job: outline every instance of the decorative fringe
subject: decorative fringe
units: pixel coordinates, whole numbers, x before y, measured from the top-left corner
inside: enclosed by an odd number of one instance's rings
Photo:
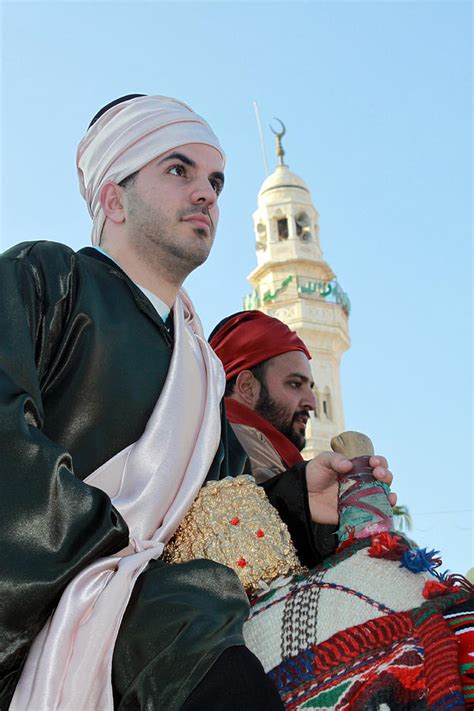
[[[430,599],[441,596],[453,591],[453,586],[438,580],[432,580],[426,581],[423,589],[422,594],[425,599]]]
[[[422,549],[410,549],[404,552],[401,558],[400,563],[401,567],[405,567],[414,573],[427,571],[437,578],[437,581],[430,581],[426,583],[423,593],[424,597],[429,598],[438,596],[454,589],[462,591],[466,593],[470,596],[474,596],[474,585],[461,574],[452,574],[447,570],[443,572],[435,570],[442,565],[442,560],[438,557],[439,551],[433,550],[429,551],[426,548]]]
[[[448,585],[452,586],[456,586],[456,589],[459,589],[471,596],[474,596],[474,585],[466,578],[460,574],[447,574],[447,572],[443,575],[445,575],[444,580]]]
[[[429,572],[441,580],[444,581],[447,571],[444,573],[438,573],[435,569],[442,565],[442,560],[438,557],[436,557],[440,552],[434,550],[429,551],[425,548],[419,548],[415,549],[409,549],[403,554],[400,563],[401,567],[404,567],[414,573],[425,572]]]
[[[382,558],[390,560],[400,560],[405,552],[409,550],[409,546],[401,535],[385,532],[377,535],[373,536],[371,545],[368,550],[368,555],[371,557]]]

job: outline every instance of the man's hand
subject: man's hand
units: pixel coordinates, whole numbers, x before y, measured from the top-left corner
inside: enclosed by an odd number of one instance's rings
[[[338,475],[349,473],[353,466],[351,461],[345,458],[342,454],[331,452],[323,452],[307,463],[306,472],[309,501],[312,520],[317,523],[328,524],[338,524]],[[376,455],[369,458],[369,463],[373,470],[374,478],[390,486],[394,477],[388,469],[388,463],[384,457]],[[397,499],[396,494],[390,493],[388,498],[391,505],[395,505]]]

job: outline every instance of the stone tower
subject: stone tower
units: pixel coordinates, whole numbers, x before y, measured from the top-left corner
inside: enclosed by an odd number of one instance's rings
[[[257,266],[248,279],[254,290],[244,301],[244,309],[258,309],[283,321],[303,339],[312,356],[312,365],[318,409],[311,416],[307,426],[307,446],[304,453],[306,459],[324,450],[330,449],[329,443],[332,436],[344,431],[344,422],[340,375],[340,363],[343,352],[349,348],[348,318],[350,309],[349,299],[340,287],[330,266],[323,258],[319,237],[319,215],[313,204],[309,190],[303,180],[289,169],[284,160],[284,152],[281,140],[286,131],[282,123],[282,132],[275,132],[279,164],[273,173],[264,180],[258,195],[258,206],[253,216],[256,240]]]

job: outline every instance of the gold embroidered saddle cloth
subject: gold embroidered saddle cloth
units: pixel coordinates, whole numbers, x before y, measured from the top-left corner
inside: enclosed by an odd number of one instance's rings
[[[268,500],[264,491],[255,482],[252,476],[241,475],[207,483],[202,489],[185,517],[163,552],[163,560],[172,563],[179,563],[201,558],[209,559],[232,568],[238,575],[247,593],[254,593],[280,576],[286,576],[303,570],[298,558],[287,527]]]

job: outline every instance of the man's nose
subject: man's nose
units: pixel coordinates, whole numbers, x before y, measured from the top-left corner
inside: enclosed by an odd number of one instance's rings
[[[316,398],[315,394],[312,390],[308,388],[308,390],[303,393],[303,397],[300,403],[301,407],[311,410],[316,410]]]
[[[210,207],[216,202],[217,196],[215,191],[207,178],[195,180],[191,195],[192,204],[201,204]]]

